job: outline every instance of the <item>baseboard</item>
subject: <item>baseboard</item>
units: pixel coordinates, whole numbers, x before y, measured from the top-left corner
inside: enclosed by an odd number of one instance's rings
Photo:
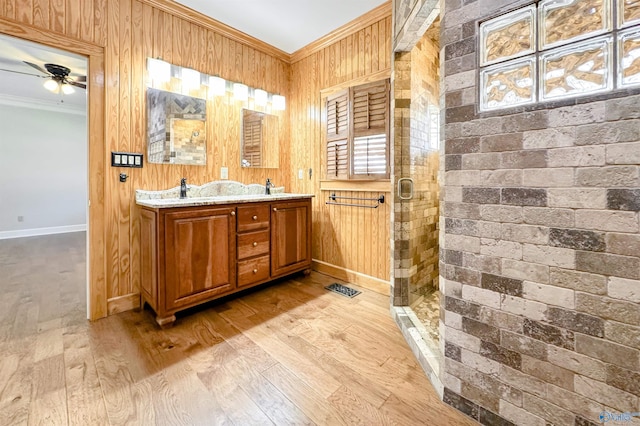
[[[312,261],[312,269],[314,270],[358,286],[363,287],[374,292],[388,296],[390,295],[390,282],[374,277],[324,262],[314,259]]]
[[[87,231],[87,224],[82,224],[80,225],[74,225],[54,227],[37,228],[11,231],[0,231],[0,239],[7,239],[28,237],[76,232]]]
[[[115,297],[107,300],[107,309],[108,315],[111,315],[139,308],[140,306],[140,293],[134,293],[126,295]]]

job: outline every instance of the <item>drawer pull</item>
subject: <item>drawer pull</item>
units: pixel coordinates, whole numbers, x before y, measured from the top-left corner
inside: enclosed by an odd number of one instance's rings
[[[277,208],[274,207],[273,210],[274,212],[277,211]]]
[[[253,269],[253,273],[256,274],[257,274],[258,270],[257,269]]]
[[[233,211],[229,214],[232,216],[235,216],[236,212],[235,214],[235,211]]]
[[[257,242],[253,242],[253,247],[255,247],[259,244]]]
[[[258,216],[256,215],[255,214],[252,218],[254,221],[258,219]]]

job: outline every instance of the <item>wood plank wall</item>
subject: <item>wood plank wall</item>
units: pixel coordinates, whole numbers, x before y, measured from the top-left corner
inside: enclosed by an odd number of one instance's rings
[[[177,65],[193,68],[210,75],[219,75],[223,78],[290,97],[290,67],[288,55],[256,40],[240,36],[233,30],[165,0],[4,0],[0,4],[0,18],[9,24],[1,26],[8,34],[29,39],[62,36],[104,48],[104,63],[105,111],[103,121],[105,135],[104,160],[109,162],[111,151],[118,151],[146,153],[145,91],[147,82],[146,57],[158,57]],[[99,253],[103,244],[105,253],[106,289],[98,288],[97,292],[108,299],[109,314],[136,306],[140,282],[139,226],[134,198],[135,189],[164,189],[178,185],[180,178],[186,177],[189,183],[197,185],[219,178],[221,166],[229,167],[229,178],[245,183],[264,182],[268,176],[277,186],[284,185],[289,189],[292,175],[289,157],[290,149],[281,149],[280,169],[248,169],[240,167],[239,152],[241,104],[222,99],[208,101],[207,166],[157,165],[145,163],[142,169],[117,169],[104,164],[105,240],[90,240],[90,253]],[[289,113],[280,113],[281,130],[289,141]],[[118,176],[122,170],[130,176],[126,183],[119,183]]]
[[[290,110],[292,143],[291,166],[294,170],[305,169],[304,180],[292,179],[292,189],[296,192],[312,193],[316,195],[313,201],[314,220],[313,253],[317,269],[328,271],[342,277],[361,281],[365,285],[374,283],[374,288],[388,290],[388,285],[375,286],[390,279],[390,223],[391,201],[389,195],[391,183],[375,185],[377,189],[367,191],[368,185],[341,182],[339,185],[324,181],[324,147],[321,91],[327,92],[333,88],[390,76],[391,58],[391,2],[388,2],[332,34],[293,54]],[[383,193],[388,201],[377,209],[369,209],[325,205],[327,197],[333,192],[338,196],[376,198]],[[341,275],[340,270],[356,272],[359,278],[347,273]],[[314,171],[310,179],[308,172],[309,167]],[[332,191],[337,186],[342,187],[342,191]]]
[[[326,206],[327,192],[321,190],[322,169],[321,114],[320,92],[328,88],[390,73],[391,45],[391,1],[347,25],[332,35],[290,55],[167,0],[3,0],[0,4],[0,32],[57,46],[56,37],[66,40],[70,51],[79,51],[72,42],[104,49],[104,116],[96,117],[96,129],[104,129],[104,164],[89,170],[91,193],[104,201],[103,217],[91,216],[105,226],[104,237],[91,235],[93,306],[105,305],[109,314],[132,308],[138,303],[140,280],[139,226],[134,198],[135,189],[163,189],[175,186],[183,176],[196,185],[220,178],[220,167],[229,167],[229,179],[245,183],[262,182],[268,177],[278,186],[285,186],[288,191],[316,194],[313,204],[314,214],[313,257],[340,270],[348,270],[383,282],[389,279],[390,269],[389,202],[374,210]],[[146,57],[162,58],[166,61],[287,96],[288,110],[280,114],[281,131],[290,145],[280,149],[280,167],[276,169],[246,169],[239,166],[240,105],[223,98],[208,101],[208,142],[206,166],[158,165],[144,163],[144,168],[123,170],[108,166],[111,151],[146,153],[146,136],[145,90],[147,86]],[[343,196],[377,196],[380,192],[342,191]],[[126,183],[120,183],[117,176],[124,170],[130,176]],[[91,317],[95,319],[108,312],[94,307]],[[298,180],[298,169],[304,169],[304,179]],[[90,135],[92,141],[101,142],[101,137]],[[94,94],[101,103],[103,93]],[[103,180],[104,188],[94,186]]]

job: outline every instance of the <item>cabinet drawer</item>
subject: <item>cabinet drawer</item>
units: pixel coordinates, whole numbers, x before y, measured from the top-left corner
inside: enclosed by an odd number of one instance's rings
[[[263,205],[245,206],[239,206],[237,209],[237,231],[242,232],[269,228],[270,214],[268,203]]]
[[[237,283],[238,287],[245,286],[257,282],[269,279],[270,260],[268,255],[252,259],[238,262],[238,268]]]
[[[237,239],[238,259],[240,260],[260,255],[269,253],[270,239],[270,235],[269,230],[260,231],[240,234],[239,233]]]

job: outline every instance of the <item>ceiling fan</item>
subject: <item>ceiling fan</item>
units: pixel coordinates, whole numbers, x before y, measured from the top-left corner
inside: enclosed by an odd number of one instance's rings
[[[46,75],[37,75],[13,70],[1,69],[3,71],[34,76],[47,79],[43,85],[46,89],[56,93],[62,92],[64,94],[70,94],[74,92],[73,86],[83,89],[86,89],[86,76],[71,77],[70,74],[71,70],[67,67],[61,65],[49,63],[44,64],[44,68],[28,61],[22,61],[26,64]]]

